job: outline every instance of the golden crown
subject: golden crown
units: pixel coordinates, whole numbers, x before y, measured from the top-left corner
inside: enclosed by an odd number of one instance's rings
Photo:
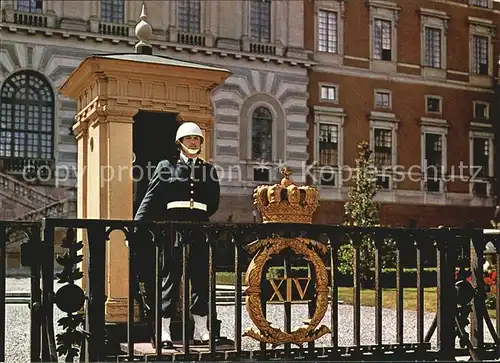
[[[279,184],[269,185],[262,185],[255,188],[253,196],[254,200],[254,204],[261,215],[264,223],[312,223],[313,215],[319,204],[319,192],[316,188],[309,186],[298,186],[294,184],[290,177],[292,171],[286,166],[282,172],[284,176]]]

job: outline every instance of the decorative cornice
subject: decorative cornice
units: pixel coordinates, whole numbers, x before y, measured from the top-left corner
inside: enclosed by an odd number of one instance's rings
[[[432,126],[445,128],[449,128],[450,126],[449,122],[445,119],[434,118],[426,117],[421,117],[420,120],[420,125],[423,126]]]
[[[318,63],[308,59],[294,58],[255,53],[210,47],[196,46],[159,40],[158,39],[149,41],[153,48],[162,51],[169,49],[175,50],[176,52],[183,51],[191,53],[199,53],[208,56],[231,57],[238,59],[244,59],[252,61],[258,60],[265,63],[272,62],[279,64],[286,64],[290,66],[296,66],[310,68]],[[65,30],[53,28],[38,28],[12,23],[0,22],[0,30],[6,29],[10,32],[24,31],[32,36],[37,34],[41,34],[47,37],[58,37],[62,39],[77,38],[81,40],[92,40],[96,42],[101,43],[108,40],[112,45],[121,44],[128,44],[132,48],[135,44],[135,39],[132,37],[121,37],[89,32],[84,32],[72,30]]]
[[[77,141],[85,136],[89,135],[88,134],[88,130],[89,124],[87,121],[78,121],[72,126],[73,132]]]
[[[371,111],[369,115],[368,114],[368,119],[372,121],[383,121],[395,123],[399,123],[401,119],[398,119],[394,113],[384,112],[375,111]]]
[[[328,115],[343,116],[347,116],[343,108],[337,107],[317,106],[313,106],[313,111],[315,115]]]
[[[446,12],[434,9],[422,8],[420,8],[420,14],[426,16],[427,16],[444,19],[444,20],[448,20],[451,18],[450,17]]]
[[[397,12],[401,11],[402,8],[396,3],[392,1],[378,0],[366,0],[366,5],[370,7],[382,8],[390,10]]]

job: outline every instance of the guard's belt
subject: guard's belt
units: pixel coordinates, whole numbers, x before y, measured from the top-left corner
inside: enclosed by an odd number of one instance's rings
[[[167,209],[180,208],[198,209],[199,210],[207,211],[207,205],[203,203],[192,201],[173,201],[175,202],[171,202],[167,203]]]

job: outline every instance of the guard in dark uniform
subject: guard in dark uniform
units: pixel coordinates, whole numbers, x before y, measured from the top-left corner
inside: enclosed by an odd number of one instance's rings
[[[144,197],[135,216],[135,220],[172,221],[207,221],[219,208],[220,188],[217,173],[214,166],[198,157],[204,140],[202,132],[199,126],[191,122],[185,122],[179,127],[176,134],[176,142],[179,146],[179,157],[176,161],[163,160],[157,166],[153,174]],[[188,275],[184,280],[190,279],[192,292],[190,309],[194,322],[194,343],[208,344],[210,337],[207,325],[209,287],[208,246],[203,235],[190,242],[190,248],[188,264]],[[171,318],[174,314],[179,297],[179,290],[182,271],[182,248],[178,233],[171,254],[164,265],[161,296],[162,328],[162,337],[163,347],[173,347],[170,330]]]

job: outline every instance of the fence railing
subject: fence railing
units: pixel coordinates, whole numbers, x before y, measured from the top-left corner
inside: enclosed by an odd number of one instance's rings
[[[64,279],[69,287],[53,300],[49,295],[42,297],[42,304],[55,304],[68,314],[67,336],[78,336],[81,341],[64,341],[71,346],[84,346],[80,351],[82,361],[108,360],[113,343],[107,330],[105,312],[106,295],[105,290],[108,243],[128,243],[129,253],[129,279],[127,331],[127,341],[117,342],[123,353],[114,353],[113,359],[144,359],[143,354],[152,354],[158,359],[190,360],[287,359],[353,360],[376,359],[404,360],[409,359],[452,359],[458,356],[471,356],[474,360],[499,358],[499,319],[493,323],[485,304],[487,298],[482,268],[485,243],[491,240],[499,251],[498,235],[486,234],[482,230],[441,228],[433,229],[354,228],[339,226],[300,224],[225,224],[169,222],[162,223],[109,220],[45,219],[43,228],[45,245],[50,245],[56,228],[66,228],[68,232],[64,243],[69,252],[63,262],[68,265]],[[182,272],[188,272],[188,256],[195,243],[203,244],[207,247],[208,270],[208,324],[211,332],[209,344],[200,348],[191,342],[192,325],[189,314],[189,284],[181,284],[180,324],[178,346],[174,350],[161,349],[161,267],[172,262],[175,247],[180,250]],[[235,289],[234,305],[219,313],[216,304],[216,281],[219,272],[232,272]],[[382,277],[387,254],[393,254],[396,279],[395,296],[395,311],[386,311],[384,295],[391,293],[383,286]],[[339,301],[349,296],[338,283],[340,260],[352,255],[352,294],[352,310]],[[404,298],[408,288],[403,284],[404,266],[408,266],[408,255],[414,260],[416,284],[414,297]],[[430,256],[436,256],[436,287],[426,291],[423,282],[425,260],[432,260]],[[75,282],[83,276],[76,267],[83,251],[87,257],[86,293],[75,288]],[[374,295],[374,308],[363,307],[364,286],[369,286]],[[300,310],[309,318],[299,317],[292,311],[299,305],[306,306],[306,310]],[[85,248],[76,238],[77,230],[82,230],[86,240]],[[496,279],[496,317],[500,314],[498,297],[499,283]],[[415,312],[407,311],[404,305],[416,299]],[[435,312],[429,316],[426,306],[431,301],[435,301]],[[136,316],[136,302],[141,306],[141,319]],[[243,310],[242,295],[246,297],[247,309]],[[49,361],[55,355],[47,354],[41,358]],[[141,329],[147,330],[146,338],[140,336]],[[367,258],[373,258],[372,266],[365,263]],[[276,314],[277,305],[284,307],[280,313]],[[42,347],[42,352],[50,351],[50,346]],[[496,251],[496,269],[500,268]],[[86,314],[84,320],[79,313],[83,310]],[[44,312],[53,310],[45,305]],[[485,328],[490,337],[485,339]],[[48,279],[46,288],[51,291]],[[300,327],[292,330],[297,323]]]

